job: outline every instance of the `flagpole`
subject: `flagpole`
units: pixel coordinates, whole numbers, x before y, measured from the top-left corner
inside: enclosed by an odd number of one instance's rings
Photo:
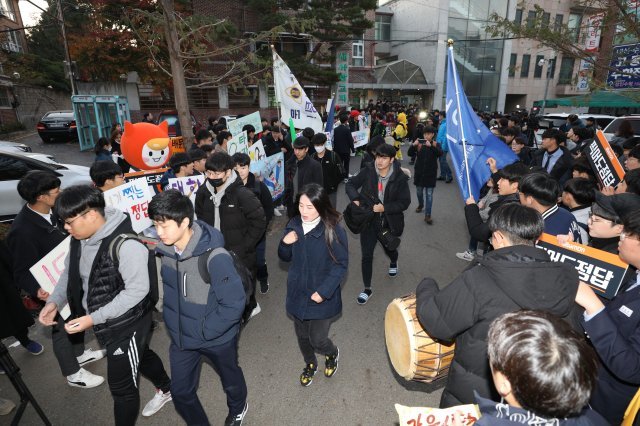
[[[447,43],[450,53],[449,57],[450,61],[449,66],[451,66],[454,79],[454,83],[456,90],[456,99],[458,107],[458,111],[461,111],[461,106],[459,94],[459,90],[457,72],[455,65],[455,62],[453,58],[453,46],[454,42],[453,39],[448,39]],[[462,117],[459,117],[460,123],[460,128],[462,139],[463,151],[467,181],[469,195],[471,198],[472,193],[468,161],[467,157],[466,142]]]

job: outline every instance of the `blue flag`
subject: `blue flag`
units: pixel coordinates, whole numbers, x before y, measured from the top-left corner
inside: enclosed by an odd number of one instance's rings
[[[335,108],[336,100],[336,96],[335,93],[332,99],[330,112],[329,110],[328,115],[328,116],[325,129],[325,132],[329,133],[333,133],[334,123]]]
[[[517,161],[518,157],[507,145],[490,132],[474,111],[468,101],[457,72],[453,55],[453,49],[451,45],[448,49],[448,63],[446,101],[446,115],[447,139],[458,184],[465,200],[472,195],[478,202],[480,190],[490,177],[491,173],[489,167],[486,163],[487,159],[492,157],[496,160],[498,169]]]

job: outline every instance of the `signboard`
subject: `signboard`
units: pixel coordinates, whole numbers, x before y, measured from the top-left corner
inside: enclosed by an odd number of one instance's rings
[[[59,281],[60,277],[65,269],[65,260],[69,251],[71,236],[64,239],[64,240],[44,257],[30,268],[30,271],[42,289],[48,293],[52,293]],[[67,303],[62,309],[58,309],[59,313],[65,320],[70,316],[71,312]]]
[[[159,169],[151,170],[146,170],[128,173],[124,174],[125,182],[129,182],[138,178],[142,177],[146,179],[147,183],[153,190],[155,194],[162,192],[162,188],[160,184],[160,181],[164,173],[170,169],[168,168],[163,168]]]
[[[172,178],[168,180],[168,188],[177,190],[191,199],[192,202],[195,206],[195,200],[196,192],[200,186],[204,184],[205,179],[205,175],[197,175],[193,176],[182,177],[176,178]]]
[[[596,137],[590,144],[587,150],[587,157],[591,166],[601,183],[605,187],[615,187],[624,179],[625,173],[615,153],[601,130],[597,130]]]
[[[585,52],[597,52],[599,48],[602,26],[602,22],[604,18],[605,13],[598,13],[588,17],[586,23],[585,46]]]
[[[349,60],[350,60],[348,51],[337,51],[336,62],[336,71],[338,75],[339,79],[337,85],[337,92],[335,96],[337,96],[336,104],[338,105],[345,106],[349,104],[348,88],[349,72]]]
[[[257,111],[253,113],[231,121],[227,121],[227,127],[230,133],[235,136],[241,132],[243,127],[248,124],[252,125],[257,133],[262,131],[261,117],[258,111]]]
[[[230,156],[238,152],[248,154],[249,150],[248,143],[248,136],[246,131],[243,131],[232,137],[232,139],[227,142],[227,151]]]
[[[284,176],[285,172],[284,159],[284,154],[280,152],[264,159],[263,181],[270,191],[273,201],[279,198],[283,195],[284,189]]]
[[[369,141],[370,129],[366,128],[368,129],[352,132],[352,136],[354,140],[354,147],[357,148],[366,145]]]
[[[607,78],[607,86],[612,89],[636,89],[640,88],[640,44],[630,44],[626,45],[614,46],[612,50],[612,58],[610,66],[610,70]]]
[[[152,226],[152,222],[148,215],[148,205],[154,195],[145,178],[141,177],[130,181],[117,187],[104,192],[105,204],[129,214],[131,220],[133,229],[136,233],[140,233],[144,230]]]
[[[395,407],[399,417],[399,426],[462,426],[473,425],[481,416],[478,406],[474,404],[469,404],[440,409],[441,408],[417,407],[407,407],[396,403]]]
[[[262,141],[258,141],[252,145],[248,149],[248,154],[250,157],[252,162],[265,159],[267,157],[264,148]]]
[[[181,135],[176,137],[170,137],[171,152],[171,156],[172,155],[179,152],[183,153],[187,151],[185,146],[184,139]]]
[[[579,279],[590,286],[596,293],[605,298],[612,299],[618,292],[628,267],[617,255],[580,244],[572,242],[560,244],[555,236],[543,233],[537,243],[537,247],[544,249],[549,255],[553,262],[566,262],[572,264],[578,271]]]

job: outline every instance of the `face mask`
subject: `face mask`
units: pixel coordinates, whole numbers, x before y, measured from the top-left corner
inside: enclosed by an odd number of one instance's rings
[[[224,183],[224,179],[222,178],[217,178],[213,179],[209,178],[208,181],[212,186],[216,188],[222,186]]]
[[[323,152],[325,150],[325,146],[321,145],[322,146],[314,146],[316,152],[319,153]]]

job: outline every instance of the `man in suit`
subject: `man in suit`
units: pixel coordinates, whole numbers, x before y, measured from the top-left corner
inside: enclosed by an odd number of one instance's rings
[[[350,156],[351,152],[355,152],[354,141],[348,123],[349,114],[343,112],[339,117],[340,125],[334,129],[334,138],[333,142],[334,146],[333,150],[339,155],[342,160],[344,168],[344,179],[349,178],[349,170]]]
[[[569,150],[563,145],[566,139],[566,135],[557,129],[548,129],[542,135],[542,149],[537,152],[534,156],[532,165],[542,167],[553,177],[557,180],[562,187],[567,180],[571,178],[572,168],[574,160]]]

